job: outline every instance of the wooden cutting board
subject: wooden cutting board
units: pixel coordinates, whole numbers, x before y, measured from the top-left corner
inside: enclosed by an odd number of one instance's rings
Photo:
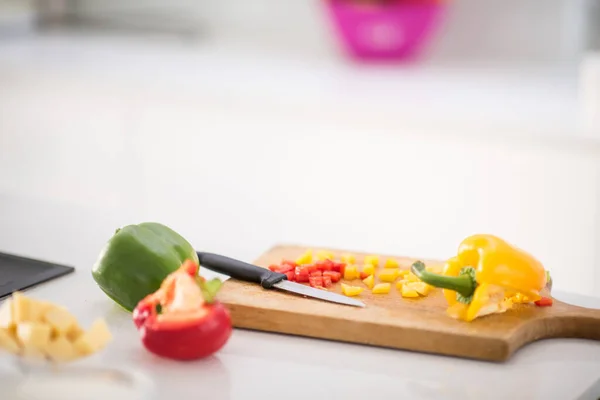
[[[552,307],[539,307],[532,305],[518,305],[504,313],[482,317],[470,323],[452,319],[445,314],[446,303],[441,290],[437,288],[426,297],[415,299],[402,298],[394,283],[389,295],[374,295],[367,289],[358,297],[366,304],[365,308],[352,307],[300,296],[277,290],[266,290],[257,285],[231,279],[226,281],[219,295],[220,300],[230,309],[234,327],[400,349],[494,361],[505,361],[518,349],[528,343],[545,338],[583,338],[600,340],[600,310],[588,309],[566,304],[556,300]],[[282,259],[295,259],[305,251],[305,247],[280,245],[272,248],[255,261],[256,265],[266,268],[272,264],[279,264]],[[380,255],[380,264],[387,258],[395,258],[403,269],[408,269],[414,260],[406,257],[391,257]],[[321,250],[332,251],[336,257],[344,253],[353,253],[357,258],[357,265],[362,265],[363,253],[314,248],[315,253]],[[428,265],[441,265],[441,261],[423,260]],[[331,290],[341,293],[341,286],[339,282]],[[365,286],[357,280],[351,284]]]

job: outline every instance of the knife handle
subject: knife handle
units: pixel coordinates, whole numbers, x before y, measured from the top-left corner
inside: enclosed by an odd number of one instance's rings
[[[271,289],[276,284],[287,278],[285,274],[278,273],[247,263],[227,257],[211,253],[197,252],[199,264],[206,267],[211,270],[227,275],[235,279],[255,283],[259,283],[264,289]]]

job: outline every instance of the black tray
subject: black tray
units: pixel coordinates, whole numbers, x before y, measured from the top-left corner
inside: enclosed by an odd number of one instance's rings
[[[67,274],[74,272],[74,268],[19,256],[0,252],[0,299],[10,295],[14,292],[26,289],[38,284],[43,283]]]

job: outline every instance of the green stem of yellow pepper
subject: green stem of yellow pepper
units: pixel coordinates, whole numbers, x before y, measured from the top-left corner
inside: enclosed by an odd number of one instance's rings
[[[472,267],[467,267],[463,268],[458,276],[445,276],[427,271],[424,263],[420,261],[417,261],[412,264],[411,269],[412,273],[418,277],[422,281],[432,286],[451,290],[455,291],[460,296],[456,296],[460,302],[469,303],[477,286],[474,270]]]

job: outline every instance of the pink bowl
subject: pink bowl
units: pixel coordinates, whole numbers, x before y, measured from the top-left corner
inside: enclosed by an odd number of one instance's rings
[[[429,1],[400,0],[379,5],[356,4],[348,0],[326,0],[330,16],[339,37],[348,53],[360,59],[405,59],[417,55],[424,45],[430,38],[435,29],[443,19],[445,8],[445,4],[439,2]]]

